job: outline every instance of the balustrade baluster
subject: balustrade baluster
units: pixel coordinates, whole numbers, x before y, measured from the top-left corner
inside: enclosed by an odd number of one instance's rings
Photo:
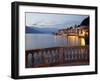
[[[46,59],[46,64],[48,64],[48,50],[46,50],[45,52],[46,54],[46,56],[45,61]]]
[[[54,64],[56,64],[56,49],[54,49]]]
[[[50,66],[51,59],[50,48],[48,51],[48,63]]]
[[[85,60],[84,56],[85,58],[85,50],[86,52],[85,48],[84,46],[83,58],[83,62]]]
[[[77,48],[75,48],[74,53],[74,60],[75,62],[77,58],[76,54],[77,56]]]
[[[58,48],[58,62],[60,65],[60,48]]]
[[[62,48],[62,59],[63,61],[61,62],[65,63],[65,59],[64,52],[64,48]]]
[[[77,60],[78,56],[77,58],[78,52],[78,48],[76,48],[75,59],[76,62]]]
[[[42,62],[42,60],[41,49],[38,54],[38,59],[40,66]]]
[[[71,47],[69,50],[69,62],[71,62]]]
[[[84,47],[82,47],[81,50],[81,59],[83,62],[83,57],[84,51]]]
[[[36,67],[38,64],[38,51],[36,51],[36,58],[35,56],[36,60]]]
[[[31,51],[28,55],[28,67],[32,67],[32,54]]]
[[[69,59],[69,55],[68,57],[69,54],[69,51],[67,47],[66,50],[66,61],[67,63]]]
[[[73,50],[73,63],[75,60],[75,47]]]
[[[82,60],[81,57],[82,52],[82,48],[78,49],[80,50],[79,55],[79,60],[81,61]]]
[[[49,64],[52,64],[52,50],[50,48],[49,53],[50,55],[49,60]]]
[[[66,58],[64,58],[66,62],[67,55],[67,51],[66,53],[67,49],[65,47],[64,50],[64,56]]]
[[[71,47],[69,50],[69,62],[71,62]]]
[[[32,67],[34,67],[34,52],[32,52]]]
[[[74,49],[72,47],[71,51],[72,49],[72,54],[71,57],[73,63],[74,57]]]
[[[56,47],[56,65],[58,62],[58,50],[57,52],[58,49]]]
[[[77,62],[78,59],[79,51],[77,47],[76,50],[77,48],[76,60]]]
[[[80,49],[78,47],[78,61],[80,61]]]
[[[41,50],[42,60],[42,64],[46,63],[43,61],[45,61],[44,54],[44,50]]]
[[[85,61],[86,59],[87,53],[87,49],[85,49],[84,58]]]
[[[72,50],[71,59],[73,63],[74,57],[74,49],[72,47],[71,52]]]

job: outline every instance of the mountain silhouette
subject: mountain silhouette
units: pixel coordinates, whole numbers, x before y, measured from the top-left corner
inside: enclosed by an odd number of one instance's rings
[[[28,33],[35,33],[33,34],[37,33],[46,34],[50,34],[54,32],[57,32],[59,30],[56,28],[50,28],[46,27],[44,28],[40,27],[42,28],[30,26],[26,26],[25,32]]]
[[[26,33],[44,33],[42,32],[41,32],[32,28],[33,27],[26,27],[25,32]]]
[[[85,26],[89,26],[89,17],[86,18],[82,21],[80,25]]]

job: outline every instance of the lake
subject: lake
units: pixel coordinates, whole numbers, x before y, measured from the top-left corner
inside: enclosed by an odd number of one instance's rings
[[[77,36],[57,36],[50,34],[25,34],[25,49],[28,50],[32,49],[45,48],[53,47],[68,46],[80,46],[85,45],[85,41],[84,38],[80,38]]]

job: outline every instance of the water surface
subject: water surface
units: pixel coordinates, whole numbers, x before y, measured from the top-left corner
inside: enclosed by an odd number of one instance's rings
[[[57,36],[50,34],[26,34],[25,37],[25,49],[27,50],[31,49],[46,48],[52,47],[67,46],[76,46],[85,45],[85,40],[82,38],[77,37],[79,36]]]

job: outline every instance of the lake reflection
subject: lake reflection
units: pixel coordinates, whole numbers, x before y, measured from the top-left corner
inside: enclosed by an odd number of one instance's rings
[[[26,50],[31,49],[45,48],[52,47],[68,46],[78,46],[85,45],[85,41],[84,38],[80,38],[77,36],[57,36],[50,34],[26,34],[25,37],[25,48]]]

